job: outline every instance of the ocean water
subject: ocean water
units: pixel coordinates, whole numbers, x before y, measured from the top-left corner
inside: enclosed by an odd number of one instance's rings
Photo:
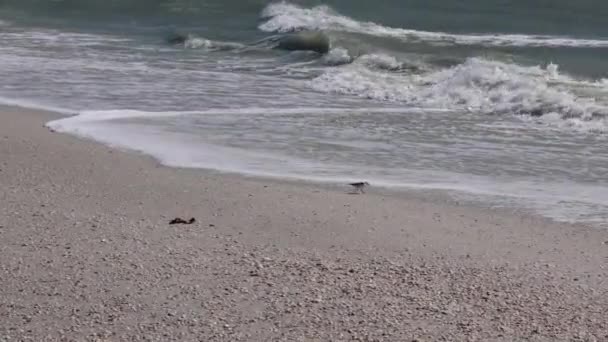
[[[608,24],[608,4],[598,1],[400,0],[267,1],[263,0],[133,0],[95,1],[0,0],[0,103],[57,110],[67,117],[48,124],[52,129],[151,154],[168,166],[204,168],[248,174],[328,182],[365,181],[393,189],[421,189],[446,190],[453,196],[491,206],[521,209],[562,221],[608,226]],[[271,47],[272,38],[299,30],[323,30],[331,39],[329,54],[280,51]],[[169,45],[166,38],[177,32],[189,36],[184,44]]]

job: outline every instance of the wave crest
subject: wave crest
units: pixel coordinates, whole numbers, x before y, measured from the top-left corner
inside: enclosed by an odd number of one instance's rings
[[[190,49],[202,49],[211,51],[215,51],[222,50],[222,51],[229,50],[233,50],[245,48],[245,45],[240,43],[232,42],[215,41],[189,34],[185,38],[183,42],[183,47]]]
[[[369,55],[360,58],[352,64],[329,71],[311,81],[311,86],[318,91],[353,95],[383,101],[399,102],[412,106],[439,108],[452,110],[482,112],[488,114],[514,114],[535,117],[546,116],[553,119],[590,121],[597,120],[605,121],[608,117],[608,103],[603,103],[592,97],[583,97],[575,94],[568,88],[559,84],[565,77],[558,73],[557,66],[551,64],[545,68],[537,67],[527,67],[476,58],[469,59],[463,63],[450,68],[418,74],[407,74],[387,72],[381,72],[370,67],[370,63],[385,64],[393,59],[387,56]]]
[[[328,6],[324,5],[309,8],[305,8],[285,2],[279,2],[267,6],[262,13],[262,17],[268,19],[258,27],[262,30],[269,32],[289,32],[301,30],[332,30],[377,36],[395,38],[410,42],[421,41],[431,43],[461,45],[506,46],[525,46],[607,48],[608,40],[586,39],[581,39],[566,37],[514,34],[454,34],[443,32],[433,32],[383,26],[372,22],[361,22],[338,13]]]

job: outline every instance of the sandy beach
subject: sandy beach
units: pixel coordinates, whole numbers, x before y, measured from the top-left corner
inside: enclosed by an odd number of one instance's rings
[[[148,157],[50,131],[43,125],[56,114],[2,106],[0,120],[0,341],[608,341],[608,232],[590,227],[552,223],[546,219],[421,199],[412,194],[393,195],[372,188],[365,195],[348,195],[348,188],[255,179],[200,170],[175,169],[162,166]],[[168,225],[176,217],[197,219],[192,225]]]

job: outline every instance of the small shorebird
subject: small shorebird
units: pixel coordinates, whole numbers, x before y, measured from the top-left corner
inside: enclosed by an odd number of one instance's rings
[[[356,193],[365,193],[364,189],[365,187],[371,185],[367,182],[358,182],[354,183],[350,183],[349,185],[353,186],[356,190],[355,194]]]

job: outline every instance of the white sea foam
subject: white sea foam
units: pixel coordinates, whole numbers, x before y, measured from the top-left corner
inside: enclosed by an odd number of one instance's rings
[[[369,55],[362,55],[359,61],[368,65],[372,67],[376,67],[381,69],[392,70],[397,70],[403,67],[403,63],[399,62],[396,57],[382,54],[373,54]]]
[[[345,182],[363,178],[380,187],[449,190],[455,191],[466,198],[487,201],[488,196],[496,199],[494,203],[517,208],[523,206],[562,221],[575,222],[579,220],[593,221],[599,224],[605,224],[604,214],[608,202],[605,195],[605,188],[600,186],[563,182],[538,181],[533,179],[504,179],[436,170],[383,169],[372,166],[354,168],[348,165],[338,165],[249,149],[235,148],[210,144],[204,140],[202,135],[163,129],[163,126],[117,122],[111,122],[118,119],[171,117],[185,115],[246,115],[275,113],[279,115],[286,113],[283,109],[261,108],[214,110],[199,112],[150,112],[127,110],[99,111],[87,111],[79,115],[51,122],[47,125],[60,132],[65,132],[96,140],[114,147],[130,149],[152,155],[165,165],[176,167],[203,168],[261,176],[300,179],[322,182]],[[353,109],[328,108],[293,108],[287,111],[294,114],[353,112]],[[370,109],[354,109],[355,112],[364,112]]]
[[[285,2],[279,2],[267,6],[261,16],[268,19],[258,27],[262,30],[270,32],[287,32],[304,29],[317,30],[334,30],[396,38],[408,41],[424,41],[434,43],[449,44],[497,46],[538,46],[557,47],[562,46],[603,48],[608,47],[608,40],[592,39],[581,39],[566,37],[516,34],[453,34],[445,32],[433,32],[383,26],[372,22],[361,22],[340,14],[336,12],[328,6],[324,5],[309,8],[305,8]]]
[[[215,41],[200,37],[189,35],[184,44],[185,47],[191,49],[221,50],[239,49],[245,47],[245,45],[237,43],[231,42],[227,42]]]
[[[219,117],[233,115],[285,115],[338,114],[342,113],[359,114],[372,112],[377,113],[402,113],[403,109],[391,108],[337,108],[296,107],[287,109],[275,108],[251,108],[217,109],[202,111],[164,112],[152,112],[133,110],[84,111],[76,115],[49,122],[45,125],[57,132],[67,133],[101,142],[110,146],[142,152],[153,156],[165,165],[175,167],[204,168],[255,175],[327,181],[336,180],[331,177],[315,176],[312,170],[326,167],[317,162],[289,157],[287,162],[286,157],[270,153],[256,152],[246,149],[229,147],[210,144],[199,134],[192,135],[182,131],[165,130],[164,126],[146,125],[143,121],[117,122],[117,120],[132,119],[169,119],[181,116],[215,115]],[[416,113],[425,113],[429,110],[413,108],[407,112]]]
[[[179,116],[194,115],[253,115],[257,114],[274,115],[322,114],[333,114],[347,112],[357,114],[373,112],[376,113],[401,113],[404,109],[396,108],[339,108],[298,107],[282,108],[268,108],[253,107],[249,108],[223,108],[195,111],[170,111],[156,112],[126,109],[81,111],[76,115],[58,120],[52,121],[48,123],[49,127],[67,132],[73,127],[88,123],[125,119],[138,118],[167,118]],[[419,113],[426,112],[433,109],[419,108],[412,107],[406,110],[410,113]],[[442,111],[439,109],[434,109],[436,111]]]
[[[388,72],[380,72],[371,66],[380,65],[397,66],[398,62],[389,57],[384,56],[370,55],[361,58],[351,64],[330,70],[311,81],[311,87],[319,91],[346,94],[380,100],[403,103],[407,105],[479,112],[490,114],[519,114],[537,117],[551,114],[569,122],[568,127],[581,128],[590,122],[589,129],[596,130],[605,123],[608,116],[608,104],[591,97],[581,97],[574,94],[566,87],[558,84],[568,77],[559,74],[555,65],[551,65],[546,68],[536,67],[527,67],[476,58],[472,58],[457,66],[422,74],[399,74]],[[548,124],[554,121],[547,119]]]
[[[327,54],[323,56],[323,60],[326,65],[334,66],[351,63],[353,60],[349,53],[349,51],[343,48],[335,48],[330,50]]]
[[[202,48],[210,48],[213,46],[213,42],[210,40],[202,38],[194,37],[190,37],[184,42],[184,46],[187,48],[195,49]]]

